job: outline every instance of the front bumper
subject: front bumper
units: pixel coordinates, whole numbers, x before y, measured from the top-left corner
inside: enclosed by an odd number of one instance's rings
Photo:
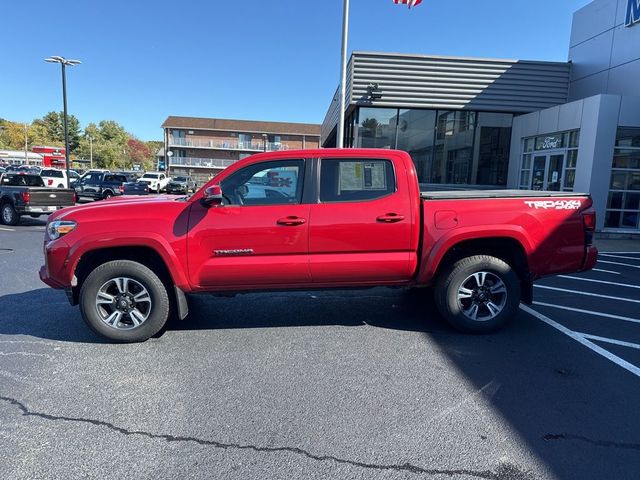
[[[44,254],[45,264],[40,268],[39,273],[40,279],[49,286],[56,289],[66,289],[71,288],[71,275],[67,270],[69,261],[68,256],[70,249],[69,245],[62,239],[58,239],[44,244]]]

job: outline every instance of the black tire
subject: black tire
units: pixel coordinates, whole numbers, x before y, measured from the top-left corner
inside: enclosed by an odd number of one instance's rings
[[[63,189],[61,188],[65,188],[63,184],[59,184],[56,188]]]
[[[103,193],[103,199],[107,199],[113,197],[113,192],[109,191],[107,191]]]
[[[32,218],[38,218],[42,215],[38,214],[30,214],[29,216]]]
[[[477,255],[464,258],[454,263],[440,275],[435,288],[435,299],[438,310],[450,325],[461,332],[481,334],[494,332],[504,326],[515,314],[519,306],[521,295],[519,278],[513,269],[503,260],[487,255]]]
[[[18,225],[20,221],[20,216],[15,209],[13,205],[9,202],[4,202],[0,208],[0,222],[7,225],[14,226]]]
[[[81,287],[79,299],[80,308],[83,318],[90,328],[99,334],[113,341],[122,343],[141,342],[145,341],[160,331],[169,317],[170,305],[167,288],[160,278],[149,268],[139,263],[127,260],[117,260],[105,263],[94,269],[85,280]],[[125,277],[143,286],[147,291],[150,298],[148,316],[139,326],[127,325],[121,325],[126,322],[133,324],[128,314],[123,315],[121,324],[116,320],[120,327],[108,325],[102,317],[110,312],[98,306],[97,297],[100,290],[108,283],[119,277]],[[106,308],[113,309],[110,303]]]

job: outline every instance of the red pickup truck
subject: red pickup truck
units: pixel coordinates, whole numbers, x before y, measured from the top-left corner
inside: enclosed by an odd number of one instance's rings
[[[185,318],[188,312],[186,293],[216,292],[221,293],[276,290],[387,286],[433,286],[437,307],[446,320],[461,331],[479,333],[493,332],[514,315],[521,301],[531,303],[533,281],[543,276],[591,269],[598,255],[592,241],[596,217],[588,194],[533,191],[465,191],[421,192],[413,161],[406,152],[374,149],[322,149],[257,154],[235,163],[191,196],[127,197],[66,209],[50,215],[44,239],[45,264],[40,271],[40,278],[51,287],[65,290],[72,305],[79,304],[84,319],[97,333],[119,342],[143,341],[160,331],[170,315]]]

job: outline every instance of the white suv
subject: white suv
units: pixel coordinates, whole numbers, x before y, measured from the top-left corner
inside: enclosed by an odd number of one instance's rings
[[[50,168],[43,168],[40,173],[40,175],[46,187],[55,188],[67,188],[68,185],[67,180],[67,175],[65,170]]]
[[[167,185],[171,179],[171,178],[166,175],[162,172],[147,172],[137,181],[149,184],[149,190],[158,193],[166,189]]]

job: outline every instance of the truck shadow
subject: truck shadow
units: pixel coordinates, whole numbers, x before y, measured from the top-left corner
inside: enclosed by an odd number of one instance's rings
[[[352,327],[367,325],[375,327],[429,333],[455,333],[440,320],[427,291],[410,291],[399,289],[376,288],[364,291],[341,291],[258,293],[241,295],[231,298],[203,295],[189,297],[190,314],[184,321],[172,320],[158,336],[168,335],[173,331],[184,331],[251,328],[271,328],[338,325]],[[69,305],[63,293],[52,289],[43,288],[21,293],[0,296],[0,335],[25,335],[52,340],[88,343],[111,343],[90,330],[83,321],[78,308]]]

